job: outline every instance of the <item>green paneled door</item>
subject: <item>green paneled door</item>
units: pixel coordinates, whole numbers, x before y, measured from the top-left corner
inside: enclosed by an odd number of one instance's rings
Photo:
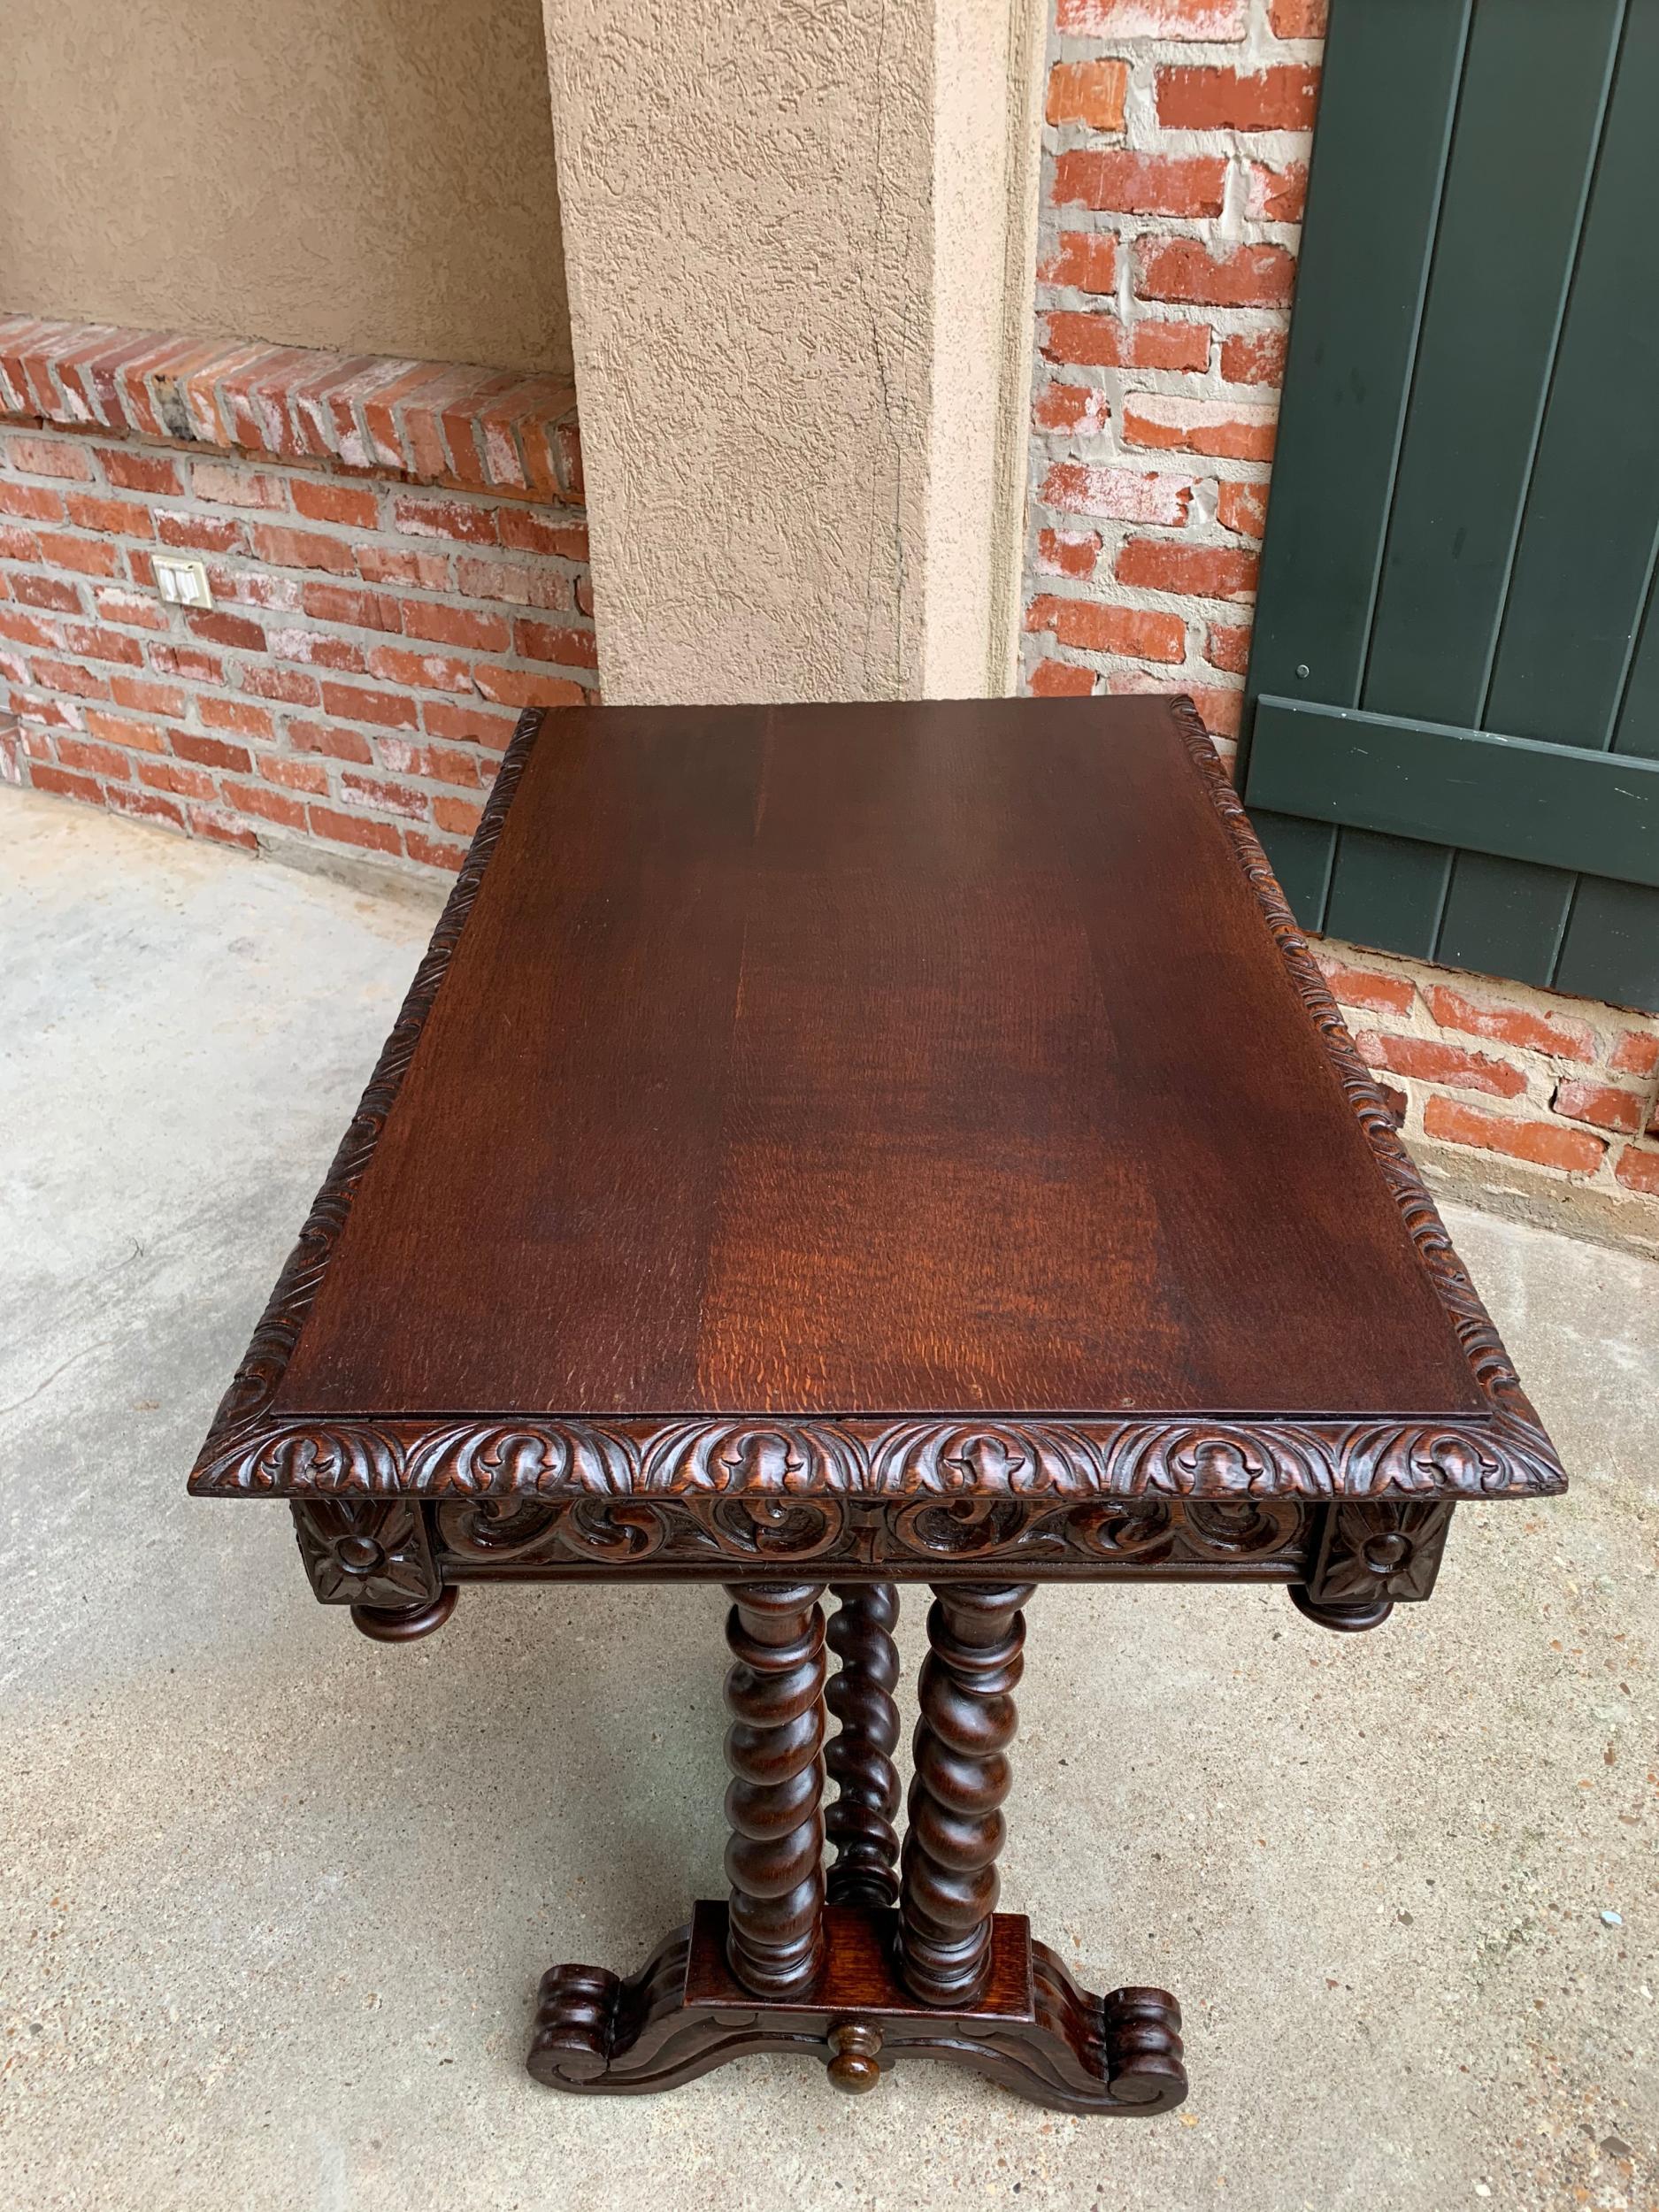
[[[1659,275],[1651,219],[1659,192],[1659,0],[1333,0],[1240,749],[1244,795],[1293,905],[1305,926],[1375,946],[1659,1010]]]

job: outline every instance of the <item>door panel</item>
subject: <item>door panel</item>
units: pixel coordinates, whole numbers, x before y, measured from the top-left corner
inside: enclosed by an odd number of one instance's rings
[[[1386,534],[1392,486],[1471,10],[1471,0],[1402,0],[1389,6],[1339,4],[1326,50],[1310,183],[1323,219],[1304,227],[1286,387],[1309,392],[1294,439],[1279,441],[1272,495],[1298,518],[1295,528],[1269,529],[1252,646],[1251,682],[1256,690],[1357,703]],[[1297,912],[1317,927],[1332,875],[1339,832],[1255,813],[1256,826]],[[1318,906],[1307,900],[1307,887],[1317,884]]]
[[[1334,0],[1240,749],[1240,779],[1298,916],[1308,926],[1451,964],[1659,1009],[1659,852],[1646,763],[1659,759],[1659,615],[1651,612],[1659,532],[1659,290],[1654,282],[1649,212],[1659,196],[1659,0]],[[1451,742],[1386,755],[1396,786],[1380,790],[1381,757],[1356,757],[1346,721],[1355,710]],[[1296,708],[1329,717],[1326,750],[1286,732]],[[1561,756],[1570,747],[1602,757],[1578,777]],[[1528,760],[1503,741],[1543,740]]]

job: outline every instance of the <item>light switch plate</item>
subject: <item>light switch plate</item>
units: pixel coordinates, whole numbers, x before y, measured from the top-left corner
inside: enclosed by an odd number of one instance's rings
[[[165,602],[189,607],[211,609],[213,603],[204,563],[199,560],[170,557],[157,555],[152,557],[158,594]]]

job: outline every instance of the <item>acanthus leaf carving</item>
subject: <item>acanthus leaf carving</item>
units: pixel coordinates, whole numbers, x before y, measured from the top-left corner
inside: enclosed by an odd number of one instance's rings
[[[835,1424],[813,1421],[754,1419],[680,1420],[655,1427],[642,1455],[641,1487],[649,1494],[663,1491],[698,1494],[795,1494],[849,1491],[865,1487],[864,1459],[851,1436]]]
[[[627,1495],[639,1487],[640,1462],[636,1446],[624,1432],[577,1422],[457,1424],[422,1438],[410,1455],[409,1487],[423,1494],[450,1492],[485,1494],[567,1494],[572,1493]]]
[[[258,1434],[225,1453],[208,1471],[211,1479],[196,1486],[212,1494],[263,1494],[288,1497],[396,1494],[405,1490],[403,1454],[396,1436],[363,1423],[293,1425]]]
[[[1076,1502],[1045,1498],[919,1495],[897,1504],[872,1497],[717,1497],[692,1494],[630,1500],[448,1500],[434,1509],[438,1557],[447,1579],[556,1573],[579,1564],[648,1567],[652,1573],[694,1568],[770,1570],[808,1566],[830,1577],[849,1571],[927,1577],[1004,1564],[1037,1576],[1150,1569],[1292,1579],[1305,1574],[1311,1557],[1315,1510],[1301,1499]]]
[[[1253,1430],[1195,1417],[1188,1420],[988,1424],[917,1421],[618,1422],[338,1423],[298,1419],[259,1429],[199,1467],[192,1486],[198,1494],[600,1497],[939,1499],[1001,1497],[1060,1502],[1089,1498],[1247,1499],[1546,1494],[1563,1486],[1551,1454],[1502,1418],[1461,1423],[1309,1422]]]

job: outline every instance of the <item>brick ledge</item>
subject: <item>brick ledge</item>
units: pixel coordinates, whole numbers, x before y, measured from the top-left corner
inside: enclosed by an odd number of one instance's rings
[[[333,461],[349,469],[395,472],[414,480],[541,501],[580,502],[582,493],[575,390],[559,379],[475,366],[337,353],[14,315],[0,317],[0,416],[67,429],[88,428],[296,462]]]

